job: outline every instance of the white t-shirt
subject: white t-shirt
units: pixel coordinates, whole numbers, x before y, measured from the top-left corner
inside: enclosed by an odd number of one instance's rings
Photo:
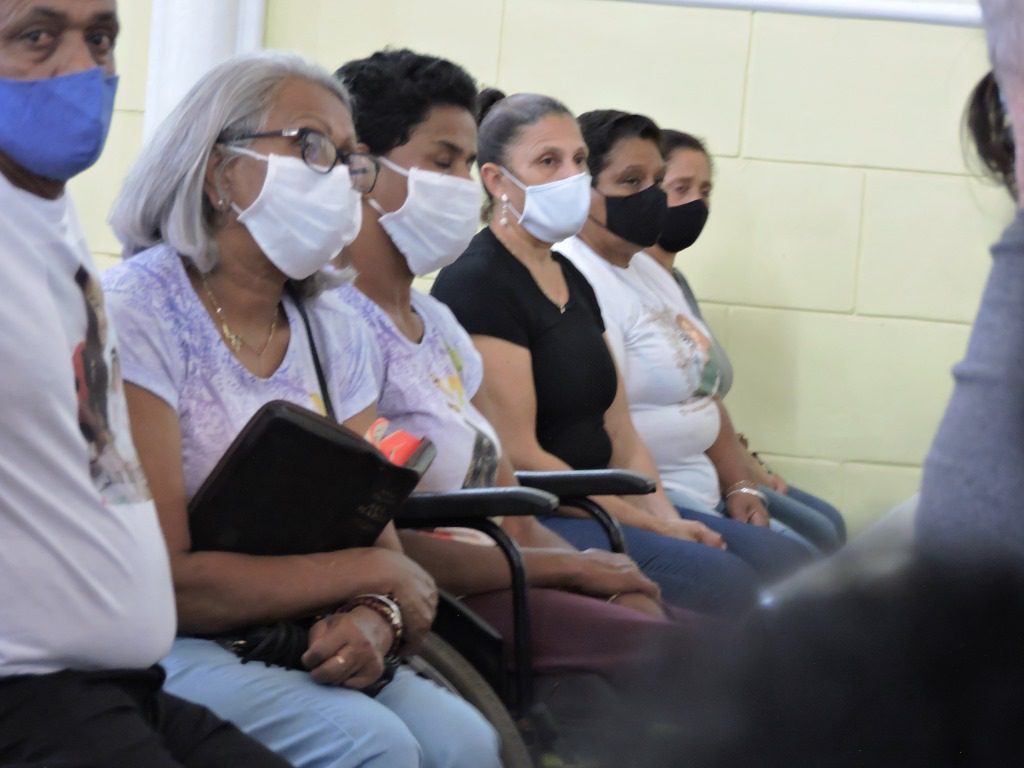
[[[117,359],[116,338],[72,204],[66,195],[52,202],[16,189],[0,174],[0,278],[4,294],[0,307],[0,357],[4,368],[0,382],[0,676],[49,673],[63,669],[143,668],[157,662],[169,650],[175,631],[175,606],[167,554],[153,505],[131,439]]]
[[[352,284],[339,289],[338,296],[360,314],[376,335],[384,367],[382,390],[377,412],[389,420],[392,426],[430,439],[437,447],[437,456],[417,487],[424,491],[449,491],[464,487],[494,486],[500,445],[492,426],[471,402],[483,380],[482,360],[469,337],[446,305],[431,297],[412,290],[411,305],[423,322],[424,334],[419,343],[411,342],[394,324],[385,312]]]
[[[593,288],[600,304],[609,342],[624,382],[634,425],[654,457],[666,491],[680,490],[714,507],[721,501],[717,472],[705,454],[720,432],[720,413],[714,400],[719,378],[712,356],[709,330],[688,306],[673,278],[646,253],[637,254],[626,268],[615,266],[594,252],[577,236],[556,246],[584,275]]]

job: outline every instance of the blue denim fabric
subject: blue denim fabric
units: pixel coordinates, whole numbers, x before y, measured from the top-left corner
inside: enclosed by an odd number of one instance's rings
[[[399,670],[394,680],[375,699],[353,690],[317,685],[305,672],[264,665],[260,662],[241,664],[238,658],[212,641],[192,638],[178,638],[162,664],[167,672],[165,690],[187,700],[203,704],[300,768],[500,768],[498,737],[486,720],[468,703],[404,668]]]

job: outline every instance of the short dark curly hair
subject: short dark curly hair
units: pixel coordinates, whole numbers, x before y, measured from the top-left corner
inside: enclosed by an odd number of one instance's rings
[[[476,82],[462,67],[447,60],[405,49],[385,49],[366,58],[350,61],[339,68],[334,74],[348,89],[354,99],[354,117],[357,136],[376,155],[382,155],[407,142],[414,127],[425,120],[430,109],[436,106],[452,106],[464,108],[474,115],[477,90]]]
[[[655,122],[646,116],[615,110],[594,110],[581,114],[578,119],[584,140],[589,150],[588,165],[592,178],[592,184],[596,186],[598,175],[607,167],[609,156],[616,143],[624,139],[635,138],[650,140],[661,150],[661,131]]]

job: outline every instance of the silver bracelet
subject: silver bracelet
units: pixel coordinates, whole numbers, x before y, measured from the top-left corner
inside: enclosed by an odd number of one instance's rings
[[[756,497],[766,504],[767,502],[767,496],[762,492],[754,488],[743,487],[739,487],[728,492],[725,497],[727,499],[737,494],[750,495]]]

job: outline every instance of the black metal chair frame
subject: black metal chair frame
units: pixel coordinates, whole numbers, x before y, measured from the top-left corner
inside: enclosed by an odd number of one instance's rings
[[[490,518],[520,516],[572,516],[559,508],[568,507],[580,509],[599,523],[608,536],[612,552],[626,552],[625,542],[618,522],[601,506],[588,497],[594,495],[630,495],[652,493],[655,484],[649,478],[619,470],[588,470],[575,472],[524,472],[516,474],[521,486],[460,490],[451,492],[413,494],[401,507],[394,522],[401,528],[467,527],[481,531],[493,539],[510,566],[513,598],[512,676],[510,689],[507,683],[508,676],[499,660],[499,669],[485,663],[476,652],[454,637],[447,639],[473,663],[492,667],[480,670],[516,716],[525,716],[533,701],[528,590],[522,556],[514,540]],[[438,618],[455,625],[473,625],[484,637],[501,638],[492,628],[469,609],[444,595]]]

